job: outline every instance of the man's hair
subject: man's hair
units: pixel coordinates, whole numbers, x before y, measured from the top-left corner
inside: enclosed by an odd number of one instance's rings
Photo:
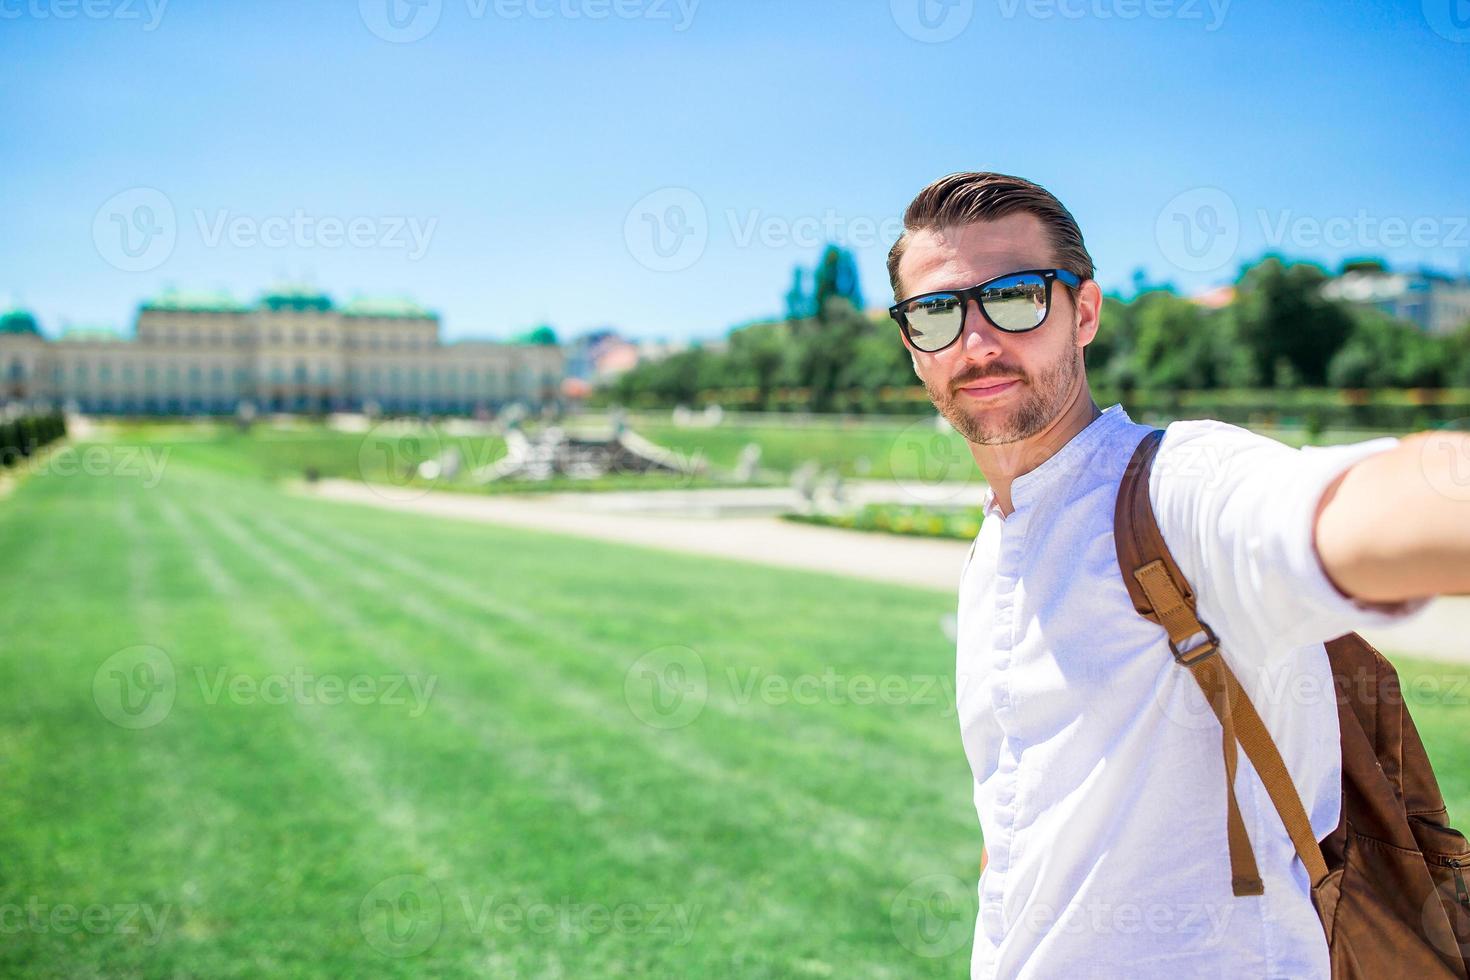
[[[1039,185],[1019,177],[989,172],[961,172],[942,177],[923,189],[910,204],[904,213],[904,230],[889,252],[887,265],[895,300],[901,299],[898,268],[913,232],[963,226],[973,222],[995,220],[1020,211],[1035,215],[1043,224],[1058,266],[1074,273],[1084,280],[1094,278],[1094,267],[1076,220],[1055,196]]]

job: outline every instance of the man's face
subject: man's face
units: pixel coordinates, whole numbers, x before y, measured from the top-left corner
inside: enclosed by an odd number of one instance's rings
[[[943,351],[927,354],[906,343],[935,408],[972,444],[1001,444],[1021,441],[1039,432],[1061,413],[1083,381],[1082,349],[1096,335],[1098,298],[1096,283],[1085,282],[1079,296],[1060,283],[1053,283],[1050,312],[1042,327],[1023,333],[1005,333],[986,321],[973,300],[967,311],[963,335]],[[913,234],[899,263],[899,277],[904,296],[975,285],[1003,274],[1026,269],[1057,267],[1041,221],[1031,214],[1017,213],[1000,219]]]

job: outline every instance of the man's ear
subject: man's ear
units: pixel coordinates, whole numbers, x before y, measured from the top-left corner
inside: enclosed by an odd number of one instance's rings
[[[1078,313],[1078,328],[1077,333],[1079,345],[1084,347],[1092,342],[1099,330],[1102,299],[1100,288],[1095,281],[1089,280],[1083,284],[1076,297],[1076,305]]]

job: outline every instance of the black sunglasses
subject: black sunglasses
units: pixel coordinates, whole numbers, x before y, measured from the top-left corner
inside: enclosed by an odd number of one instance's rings
[[[1049,314],[1053,281],[1058,280],[1076,289],[1083,281],[1075,274],[1063,269],[1036,269],[1008,273],[971,287],[926,293],[903,300],[889,308],[889,312],[911,344],[920,351],[931,353],[945,349],[962,335],[970,301],[974,299],[986,320],[997,329],[1010,333],[1028,332],[1042,325]]]

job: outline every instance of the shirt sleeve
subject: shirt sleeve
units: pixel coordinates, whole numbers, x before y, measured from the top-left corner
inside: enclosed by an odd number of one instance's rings
[[[1150,477],[1150,493],[1165,541],[1197,593],[1201,617],[1223,638],[1243,630],[1255,631],[1254,642],[1237,646],[1280,654],[1366,627],[1397,623],[1425,609],[1432,596],[1395,603],[1368,602],[1342,594],[1327,576],[1313,541],[1316,508],[1332,480],[1360,460],[1395,447],[1399,440],[1390,436],[1339,446],[1295,449],[1242,428],[1213,420],[1172,423],[1167,429]]]

